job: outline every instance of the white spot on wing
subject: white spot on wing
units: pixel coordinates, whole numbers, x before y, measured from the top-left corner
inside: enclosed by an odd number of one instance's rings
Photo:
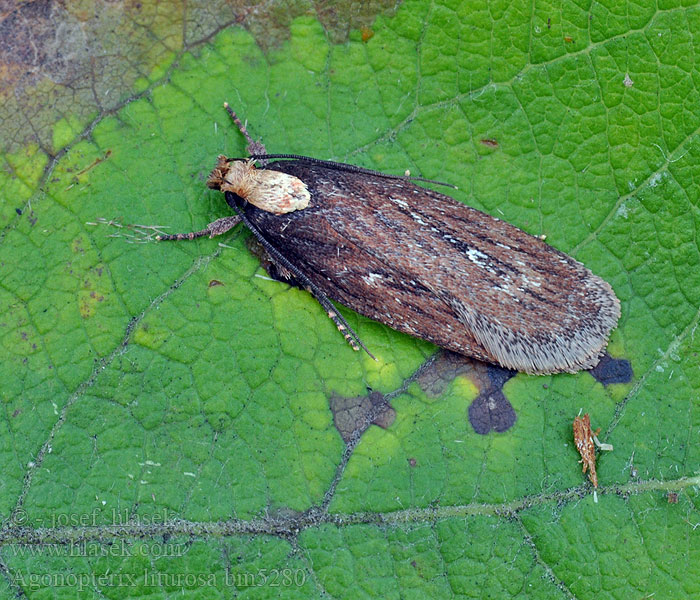
[[[473,262],[481,266],[485,266],[488,261],[488,256],[482,252],[474,248],[467,249],[467,257]]]
[[[390,197],[391,201],[405,209],[409,209],[409,205],[403,200],[396,198]]]
[[[369,286],[373,286],[377,285],[380,280],[382,279],[382,275],[380,274],[374,273],[370,273],[367,275],[362,277],[362,278]]]
[[[427,226],[427,223],[424,222],[420,217],[420,216],[415,213],[411,213],[412,218],[418,223],[423,226]]]

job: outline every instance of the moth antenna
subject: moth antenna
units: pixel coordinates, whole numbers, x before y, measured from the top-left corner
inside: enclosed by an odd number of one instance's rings
[[[241,121],[235,112],[231,108],[228,102],[224,102],[223,106],[239,130],[244,136],[247,142],[246,150],[251,156],[255,155],[260,161],[262,165],[268,164],[264,157],[268,154],[265,147],[261,142],[254,141],[248,132],[246,126]]]
[[[251,145],[255,143],[251,136],[249,134],[245,126],[241,121],[237,115],[231,108],[228,102],[224,102],[223,106],[233,121],[240,131],[244,136],[249,145]]]
[[[355,165],[313,158],[301,155],[291,154],[255,154],[251,153],[249,157],[257,160],[278,159],[293,159],[329,167],[339,170],[376,176],[387,179],[418,181],[458,189],[456,185],[440,181],[425,178],[402,175],[393,175]]]
[[[362,348],[374,361],[379,360],[372,354],[346,320],[337,310],[325,293],[318,288],[314,283],[270,243],[237,205],[234,193],[226,191],[225,196],[226,200],[230,207],[237,212],[244,224],[248,227],[271,257],[294,275],[314,297],[325,310],[329,318],[331,318],[350,345],[356,351]]]

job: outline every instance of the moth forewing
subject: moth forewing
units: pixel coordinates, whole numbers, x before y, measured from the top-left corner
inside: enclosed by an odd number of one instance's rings
[[[345,170],[302,160],[285,160],[265,165],[264,170],[284,173],[304,182],[312,200],[305,209],[279,216],[246,203],[240,206],[263,237],[331,298],[390,327],[471,357],[530,373],[574,372],[594,366],[603,352],[609,334],[620,316],[619,302],[608,284],[575,260],[517,228],[434,191],[405,180]]]

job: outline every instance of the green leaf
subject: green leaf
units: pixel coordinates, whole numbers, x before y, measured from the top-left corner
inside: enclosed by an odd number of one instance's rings
[[[137,3],[121,20],[111,7],[46,15],[27,2],[11,15],[20,39],[30,25],[68,33],[74,64],[41,57],[35,79],[22,43],[0,68],[7,81],[0,133],[0,399],[0,597],[144,597],[280,597],[694,598],[700,594],[699,495],[700,476],[699,261],[700,91],[694,57],[699,52],[700,8],[666,1],[652,8],[624,3],[431,2],[411,0],[391,11],[371,3],[361,18],[349,2],[330,14],[301,1],[265,14],[262,7],[232,16],[165,3]],[[577,258],[611,283],[622,303],[622,317],[609,346],[610,355],[631,361],[632,383],[603,386],[588,373],[547,377],[516,375],[502,389],[518,415],[515,426],[503,433],[475,434],[466,414],[481,385],[473,374],[448,373],[437,390],[415,375],[436,348],[342,310],[379,362],[352,350],[308,293],[268,279],[237,228],[222,240],[133,244],[127,229],[95,224],[101,219],[191,232],[229,213],[221,195],[204,185],[218,154],[244,156],[245,142],[220,106],[226,99],[271,152],[299,153],[458,184],[455,198],[507,220]],[[346,445],[335,426],[331,399],[366,399],[370,388],[391,402],[396,418]],[[581,409],[615,450],[599,455],[597,503],[578,462],[570,425]],[[83,49],[110,48],[115,29],[126,41],[93,62]]]

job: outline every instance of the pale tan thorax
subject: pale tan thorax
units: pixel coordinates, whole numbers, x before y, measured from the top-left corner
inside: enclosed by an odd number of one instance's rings
[[[233,192],[258,208],[276,214],[283,214],[306,208],[310,200],[310,194],[305,183],[296,177],[280,172],[272,170],[260,170],[255,167],[252,159],[247,161],[237,160],[229,162],[227,158],[219,155],[217,164],[208,178],[207,185],[213,189]]]

